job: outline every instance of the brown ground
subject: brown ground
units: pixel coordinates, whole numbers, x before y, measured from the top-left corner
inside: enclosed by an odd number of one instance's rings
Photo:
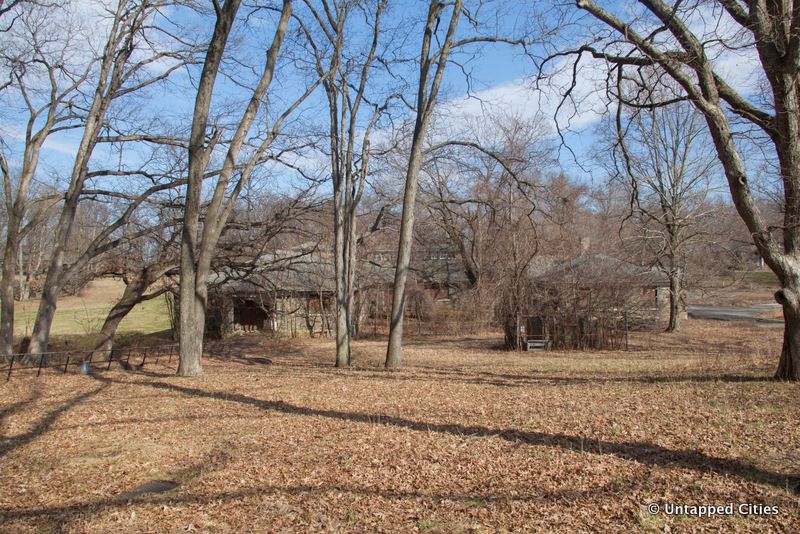
[[[411,340],[404,351],[406,368],[390,374],[379,369],[384,342],[364,341],[355,344],[356,369],[333,370],[330,341],[274,341],[256,337],[238,338],[230,355],[206,358],[204,377],[178,380],[163,362],[137,373],[99,372],[92,377],[49,373],[38,379],[20,373],[0,387],[0,530],[6,532],[282,532],[335,531],[363,532],[632,531],[797,531],[800,526],[800,427],[800,386],[768,380],[775,367],[781,332],[744,324],[689,321],[685,334],[634,334],[630,352],[509,354],[492,349],[492,338]],[[778,517],[736,515],[712,519],[648,514],[647,504],[730,503],[777,505]],[[117,496],[151,480],[173,480],[180,485],[167,493]]]

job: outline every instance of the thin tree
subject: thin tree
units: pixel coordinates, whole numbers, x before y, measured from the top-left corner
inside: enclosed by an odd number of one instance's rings
[[[412,136],[404,189],[402,213],[394,281],[389,338],[385,363],[386,368],[400,367],[406,290],[412,243],[416,194],[422,161],[425,135],[434,110],[440,86],[454,41],[459,19],[462,14],[462,0],[455,0],[446,32],[441,41],[435,38],[440,19],[447,6],[437,0],[431,0],[424,29],[420,56],[418,88],[416,103],[416,116]],[[434,42],[441,43],[438,49],[434,46]]]
[[[321,77],[328,104],[331,177],[333,186],[334,244],[336,295],[335,301],[336,323],[336,367],[350,366],[350,339],[353,332],[353,308],[357,263],[357,236],[356,217],[369,168],[370,150],[370,137],[374,127],[387,105],[369,104],[367,92],[369,86],[374,84],[377,52],[381,34],[381,18],[387,6],[386,0],[360,3],[344,0],[321,0],[320,10],[311,1],[305,1],[322,33],[325,46],[315,44],[310,29],[300,22],[314,53],[316,73]],[[365,52],[357,49],[348,34],[355,18],[362,13],[371,29]],[[368,107],[367,113],[362,112],[362,106]]]
[[[633,215],[622,222],[635,224],[633,240],[652,255],[656,267],[666,275],[669,281],[669,318],[666,332],[680,331],[681,320],[686,311],[685,296],[691,247],[706,235],[704,225],[714,213],[713,206],[707,201],[712,189],[711,181],[716,158],[706,150],[707,132],[700,115],[689,103],[678,103],[670,106],[637,110],[633,114],[626,129],[626,135],[620,139],[614,153],[623,152],[622,158],[627,164],[618,165],[619,173],[634,199],[632,203]]]

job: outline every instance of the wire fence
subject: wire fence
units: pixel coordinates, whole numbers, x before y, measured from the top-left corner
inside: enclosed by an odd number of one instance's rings
[[[134,367],[142,368],[148,363],[155,364],[166,358],[168,366],[175,359],[177,364],[177,344],[166,344],[149,346],[102,349],[59,351],[30,354],[26,353],[13,354],[6,357],[4,363],[0,369],[0,376],[5,373],[6,381],[10,380],[12,373],[35,370],[37,378],[44,371],[53,371],[65,374],[69,372],[71,368],[84,374],[88,373],[94,370],[109,370],[114,362],[127,369]]]

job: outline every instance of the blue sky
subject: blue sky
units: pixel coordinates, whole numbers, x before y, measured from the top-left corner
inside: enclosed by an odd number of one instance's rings
[[[554,135],[555,125],[552,119],[560,94],[568,80],[568,74],[562,73],[554,77],[552,86],[541,91],[534,90],[531,76],[534,72],[533,62],[523,55],[520,48],[502,44],[486,44],[480,46],[480,52],[467,57],[462,53],[456,57],[472,75],[472,96],[467,97],[466,77],[457,65],[450,64],[440,98],[440,113],[455,122],[469,116],[478,117],[486,110],[502,110],[526,117],[542,114]],[[603,179],[602,173],[592,172],[597,145],[595,130],[604,107],[599,91],[603,82],[603,67],[596,62],[586,61],[581,71],[578,90],[582,102],[573,119],[565,139],[568,147],[561,147],[559,160],[562,167],[575,178],[587,182],[596,182]],[[150,91],[150,98],[138,100],[135,110],[160,123],[172,123],[175,127],[188,129],[194,96],[190,76],[183,72],[175,74],[169,83]],[[250,27],[240,27],[229,50],[232,56],[245,63],[257,64],[272,34],[274,13],[260,13],[249,18]],[[61,174],[68,172],[79,135],[73,132],[53,135],[45,145],[40,175]],[[290,101],[304,86],[303,74],[284,75],[291,70],[284,63],[270,91],[274,108],[281,109],[280,102]],[[741,55],[722,58],[728,63],[724,67],[733,74],[737,85],[751,83],[752,57]],[[387,21],[390,26],[398,26],[407,22],[412,9],[417,9],[416,26],[420,24],[425,11],[425,2],[417,1],[394,5],[398,11],[391,13]],[[215,109],[219,110],[243,99],[230,79],[220,76],[215,97]],[[24,126],[9,115],[0,127],[5,141],[11,149],[10,160],[20,156],[19,134]],[[93,167],[124,163],[134,165],[141,156],[134,151],[122,157],[102,147],[95,152]],[[301,115],[306,124],[316,121],[317,126],[324,130],[325,107],[320,92],[305,104],[306,111]],[[419,33],[412,32],[401,52],[404,56],[415,57],[419,54]],[[406,96],[411,102],[415,98],[414,69],[409,67],[404,74],[408,85]],[[229,62],[225,67],[228,73],[243,80],[248,79],[247,68]],[[181,14],[183,22],[196,25],[196,34],[210,31],[210,23],[201,24],[198,18]],[[505,25],[524,25],[525,14],[521,12],[503,19]],[[521,11],[528,4],[499,3],[500,9]],[[566,118],[573,110],[567,108],[558,121],[563,128],[567,123]],[[462,20],[461,33],[467,35],[472,29]],[[287,45],[284,49],[285,62],[292,49]],[[192,75],[197,79],[197,68]]]

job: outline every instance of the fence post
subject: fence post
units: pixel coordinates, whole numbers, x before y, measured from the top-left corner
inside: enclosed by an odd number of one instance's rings
[[[128,369],[129,371],[130,367],[129,362],[131,354],[131,350],[132,349],[128,348],[128,354],[126,360],[126,366]]]
[[[67,352],[66,359],[66,360],[64,368],[64,374],[66,374],[69,363],[70,358],[70,354],[68,353]]]
[[[147,355],[147,349],[145,348],[143,352],[143,357],[142,362],[140,367],[144,367]]]
[[[12,354],[9,368],[7,376],[7,381],[11,380],[10,379],[11,374],[15,358],[15,354]]]
[[[41,353],[37,372],[37,377],[41,376],[40,375],[45,355],[44,353]]]

